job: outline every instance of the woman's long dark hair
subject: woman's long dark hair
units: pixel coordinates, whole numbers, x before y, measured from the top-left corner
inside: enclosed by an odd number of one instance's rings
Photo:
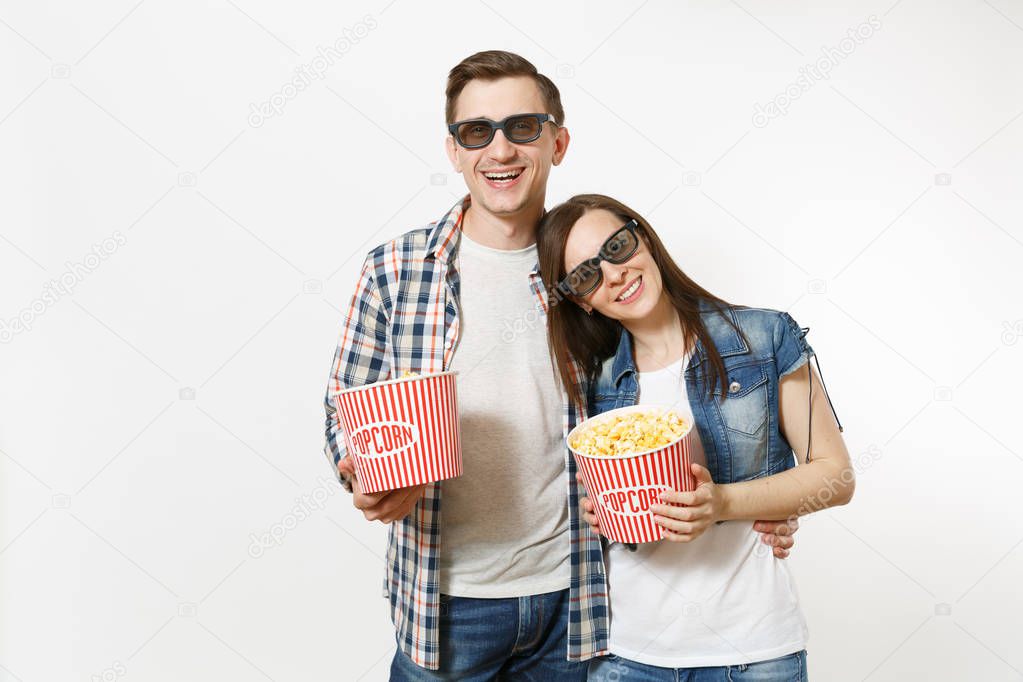
[[[710,396],[718,385],[723,387],[726,375],[722,360],[700,316],[701,301],[709,302],[720,310],[730,304],[705,290],[685,274],[674,261],[647,221],[635,211],[615,199],[599,194],[583,194],[572,197],[546,214],[538,229],[538,253],[541,275],[549,296],[548,317],[548,340],[553,363],[569,396],[577,403],[583,404],[585,399],[574,377],[570,360],[575,360],[590,383],[595,379],[602,362],[616,352],[623,328],[619,321],[605,317],[595,310],[591,316],[572,301],[566,291],[559,286],[566,275],[564,263],[566,242],[571,229],[584,214],[592,210],[605,210],[617,216],[623,224],[634,219],[638,225],[638,231],[661,273],[664,291],[678,312],[687,348],[695,348],[695,340],[699,341],[706,355],[701,380]]]

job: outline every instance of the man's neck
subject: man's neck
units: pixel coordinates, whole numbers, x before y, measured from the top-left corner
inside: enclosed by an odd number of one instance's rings
[[[471,204],[463,215],[461,228],[464,234],[473,241],[489,248],[500,250],[519,250],[535,244],[537,228],[544,211],[542,204],[536,209],[526,208],[511,216],[497,216]]]

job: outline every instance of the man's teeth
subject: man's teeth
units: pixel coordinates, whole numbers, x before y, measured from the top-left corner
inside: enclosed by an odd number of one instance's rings
[[[633,294],[637,291],[641,283],[641,278],[638,278],[630,287],[617,297],[616,301],[621,301],[627,298]]]
[[[492,173],[486,172],[484,174],[487,179],[498,181],[508,181],[517,177],[521,174],[521,171],[508,171],[510,172]]]

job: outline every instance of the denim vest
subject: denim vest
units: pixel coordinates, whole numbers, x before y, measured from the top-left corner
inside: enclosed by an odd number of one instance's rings
[[[786,312],[728,305],[721,313],[707,301],[700,306],[701,318],[725,366],[724,401],[721,386],[715,387],[713,398],[708,397],[705,385],[699,379],[707,357],[703,347],[698,341],[685,373],[687,396],[706,455],[708,468],[715,483],[731,483],[771,475],[795,466],[794,452],[780,431],[779,408],[779,380],[800,367],[815,353],[804,338],[806,334]],[[613,409],[636,404],[638,397],[638,378],[632,351],[632,336],[623,329],[616,354],[604,362],[588,396],[590,416]],[[738,333],[726,320],[731,320],[744,334]]]

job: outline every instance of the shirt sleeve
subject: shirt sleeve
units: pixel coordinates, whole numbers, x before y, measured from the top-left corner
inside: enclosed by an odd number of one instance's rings
[[[340,340],[336,349],[324,402],[326,417],[325,431],[326,441],[324,451],[335,475],[346,490],[352,492],[352,481],[338,471],[338,465],[347,454],[343,431],[337,411],[336,400],[339,393],[346,389],[376,382],[387,378],[390,371],[386,353],[389,321],[373,273],[373,258],[371,254],[366,260],[343,322]]]
[[[805,337],[809,329],[802,329],[789,314],[784,312],[779,314],[779,318],[774,331],[774,345],[776,365],[779,379],[799,369],[815,354],[812,348],[807,342]]]

